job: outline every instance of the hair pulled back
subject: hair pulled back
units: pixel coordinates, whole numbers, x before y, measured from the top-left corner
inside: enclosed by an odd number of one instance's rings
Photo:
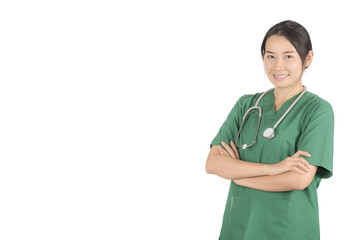
[[[265,36],[261,45],[261,54],[263,59],[265,52],[265,47],[267,39],[273,35],[283,36],[293,45],[300,57],[304,66],[305,59],[308,54],[311,49],[312,51],[312,45],[310,37],[306,29],[300,24],[294,21],[290,20],[286,20],[278,23],[269,29]]]

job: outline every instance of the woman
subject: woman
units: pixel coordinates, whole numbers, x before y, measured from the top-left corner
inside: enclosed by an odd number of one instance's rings
[[[309,34],[303,26],[293,21],[283,21],[270,28],[266,34],[261,46],[261,52],[267,76],[275,88],[261,96],[261,93],[241,96],[236,103],[210,145],[211,148],[206,163],[206,171],[224,178],[232,180],[224,213],[221,231],[219,239],[254,240],[308,240],[320,239],[317,189],[322,178],[328,178],[332,176],[334,117],[331,105],[316,95],[306,90],[301,79],[303,72],[311,63],[314,55]],[[256,105],[257,100],[262,111],[260,124],[258,126],[259,110],[255,108],[246,114],[247,109]]]

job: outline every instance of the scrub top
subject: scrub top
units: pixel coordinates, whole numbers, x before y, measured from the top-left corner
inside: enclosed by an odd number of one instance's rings
[[[275,136],[271,139],[266,139],[262,135],[265,129],[273,126],[293,102],[300,93],[285,102],[278,111],[274,111],[274,89],[261,98],[259,105],[262,109],[262,116],[258,136],[254,145],[245,150],[238,148],[240,160],[268,164],[273,164],[279,162],[301,150],[308,152],[313,156],[309,157],[301,156],[311,164],[319,167],[310,185],[304,190],[280,192],[268,192],[240,186],[231,181],[219,239],[224,240],[320,240],[319,219],[317,189],[322,178],[328,178],[332,176],[333,168],[333,150],[334,118],[333,109],[329,103],[311,92],[307,91],[275,129]],[[261,93],[241,96],[230,112],[210,145],[221,145],[221,140],[230,145],[231,140],[235,142],[242,119],[247,109],[253,106]],[[237,145],[249,144],[255,139],[258,121],[258,111],[252,111],[245,121]]]

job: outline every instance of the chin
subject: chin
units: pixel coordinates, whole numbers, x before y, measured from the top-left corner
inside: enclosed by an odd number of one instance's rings
[[[279,81],[272,80],[271,83],[275,86],[273,87],[280,88],[285,88],[291,86],[291,84],[283,82],[279,82]]]
[[[273,80],[272,78],[271,83],[277,88],[287,88],[297,86],[298,82],[281,81]],[[301,84],[301,81],[300,82]]]

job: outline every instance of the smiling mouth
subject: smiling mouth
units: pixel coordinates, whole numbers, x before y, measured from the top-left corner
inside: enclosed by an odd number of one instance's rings
[[[289,74],[283,74],[281,75],[273,75],[274,79],[277,80],[282,80],[286,78]]]

